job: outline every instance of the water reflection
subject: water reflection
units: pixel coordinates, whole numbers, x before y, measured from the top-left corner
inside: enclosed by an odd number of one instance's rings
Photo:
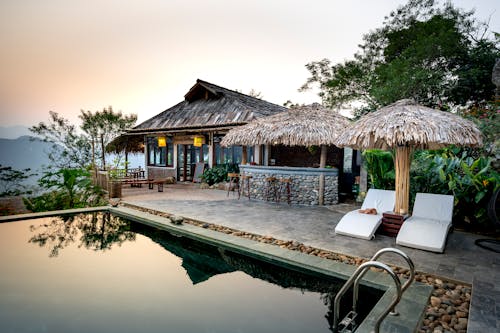
[[[219,252],[218,248],[199,242],[187,239],[183,237],[177,237],[165,231],[139,224],[131,224],[131,230],[148,238],[176,256],[182,259],[182,266],[186,271],[192,283],[197,284],[207,280],[213,276],[219,274],[227,273],[235,271],[236,269],[224,261]]]
[[[177,237],[165,231],[148,227],[140,224],[133,224],[130,229],[149,238],[170,252],[182,259],[182,264],[193,284],[199,283],[207,280],[214,275],[237,271],[242,271],[255,278],[272,283],[286,289],[297,289],[303,293],[315,292],[320,294],[320,299],[327,309],[325,317],[332,332],[335,293],[343,286],[344,280],[335,279],[325,276],[316,276],[282,267],[214,246],[182,237]],[[360,285],[360,294],[365,296],[358,301],[359,318],[364,318],[382,295],[382,292]],[[352,298],[348,292],[341,302],[341,309],[340,314],[342,319],[352,307]]]
[[[337,292],[341,287],[344,281],[321,276],[312,275],[299,271],[254,259],[247,256],[204,243],[182,237],[178,237],[164,231],[138,223],[131,222],[104,212],[93,213],[52,218],[49,223],[30,226],[30,230],[33,234],[28,242],[49,248],[49,257],[58,257],[62,250],[77,242],[77,247],[98,251],[109,251],[115,246],[120,246],[126,242],[135,242],[137,234],[145,236],[172,254],[182,259],[182,265],[193,285],[199,284],[219,274],[241,271],[253,277],[287,289],[296,289],[303,293],[312,292],[319,293],[321,301],[327,309],[325,317],[331,330],[333,315],[333,301]],[[381,292],[361,286],[361,293],[367,296],[360,300],[359,307],[361,317],[365,316],[381,296]],[[345,296],[341,305],[341,317],[345,316],[352,305],[351,297]]]
[[[92,213],[70,216],[53,217],[48,223],[37,225],[31,225],[29,230],[35,234],[29,239],[29,243],[37,244],[41,247],[49,246],[49,257],[57,257],[60,251],[78,241],[78,247],[98,251],[110,250],[115,245],[121,246],[125,242],[135,240],[136,234],[130,230],[130,223],[116,216],[103,212]]]

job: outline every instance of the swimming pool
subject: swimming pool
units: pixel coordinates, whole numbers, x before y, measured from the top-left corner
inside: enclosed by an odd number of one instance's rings
[[[342,286],[343,281],[289,269],[266,262],[262,262],[224,248],[173,235],[168,232],[101,212],[74,216],[53,217],[0,224],[0,332],[329,332],[334,294]],[[361,313],[366,315],[382,295],[383,291],[365,288]],[[347,312],[349,305],[345,304],[343,312]]]

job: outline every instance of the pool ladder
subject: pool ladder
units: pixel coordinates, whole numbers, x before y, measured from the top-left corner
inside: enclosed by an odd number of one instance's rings
[[[394,282],[396,289],[396,294],[389,306],[385,309],[377,319],[374,326],[373,332],[378,333],[382,322],[388,314],[394,315],[398,315],[395,308],[401,299],[403,293],[409,286],[413,282],[415,275],[414,265],[411,259],[403,252],[398,249],[392,248],[383,248],[373,255],[370,261],[364,263],[358,267],[354,273],[344,285],[337,294],[334,301],[334,314],[332,331],[342,333],[350,333],[355,331],[358,325],[355,320],[358,314],[356,310],[358,298],[360,281],[366,272],[372,267],[378,268],[387,272]],[[402,286],[399,278],[389,266],[376,260],[384,253],[394,253],[399,255],[405,259],[409,267],[410,275],[409,279]],[[353,304],[352,309],[343,320],[339,322],[340,310],[340,301],[343,296],[353,284]]]

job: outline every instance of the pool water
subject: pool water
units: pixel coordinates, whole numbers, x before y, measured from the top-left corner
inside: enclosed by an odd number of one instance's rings
[[[128,221],[106,213],[93,213],[73,216],[45,218],[0,224],[0,332],[232,332],[329,332],[334,294],[342,286],[343,282],[283,268],[193,240],[174,236],[165,231]],[[381,291],[369,289],[363,291],[364,298],[360,305],[362,315],[366,315],[382,295]],[[347,313],[347,303],[341,313]]]

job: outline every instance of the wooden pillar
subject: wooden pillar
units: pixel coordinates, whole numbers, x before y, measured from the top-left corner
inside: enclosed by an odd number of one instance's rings
[[[400,214],[404,214],[408,213],[409,209],[409,193],[410,175],[411,153],[411,148],[404,146],[400,146],[396,148],[395,165],[395,188],[396,196],[395,207],[394,211]]]
[[[318,204],[320,205],[324,205],[324,201],[325,181],[325,176],[323,172],[321,172],[319,178]],[[325,145],[321,145],[320,166],[320,168],[325,168],[326,164],[327,154],[327,146]]]
[[[262,165],[262,145],[255,145],[254,148],[254,160],[257,165]]]
[[[243,145],[245,146],[242,146],[242,159],[241,163],[242,165],[246,165],[247,163],[247,146]]]
[[[208,167],[211,168],[214,166],[216,160],[215,159],[215,150],[214,137],[213,133],[209,133],[209,138],[208,157]]]
[[[270,157],[271,153],[271,145],[265,145],[264,148],[264,156],[263,165],[265,166],[269,166]]]

